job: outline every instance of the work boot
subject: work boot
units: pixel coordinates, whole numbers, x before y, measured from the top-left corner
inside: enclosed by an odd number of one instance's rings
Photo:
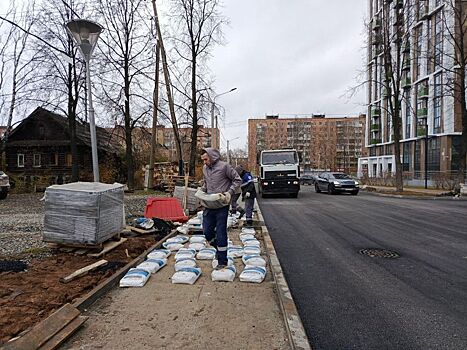
[[[243,208],[239,207],[237,208],[239,209],[237,209],[240,214],[238,218],[239,221],[244,215],[245,213],[245,210]]]
[[[218,264],[215,268],[215,270],[221,270],[226,268],[228,266],[223,264]]]
[[[253,227],[253,220],[251,219],[247,219],[246,222],[245,226],[248,227]]]

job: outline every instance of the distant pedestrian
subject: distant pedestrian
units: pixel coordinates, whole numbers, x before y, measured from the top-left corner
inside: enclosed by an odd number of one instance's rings
[[[220,194],[221,202],[221,207],[213,208],[205,208],[203,212],[203,231],[207,241],[217,249],[216,257],[218,261],[218,265],[215,269],[222,269],[226,267],[228,262],[227,257],[227,247],[228,243],[227,230],[227,220],[232,196],[240,186],[242,181],[238,173],[233,169],[231,165],[220,160],[220,154],[218,150],[213,148],[202,149],[201,156],[204,164],[203,169],[204,183],[200,189],[207,194]]]
[[[242,179],[242,183],[241,187],[242,193],[242,200],[245,201],[246,221],[246,226],[251,227],[253,226],[253,211],[255,200],[257,196],[256,190],[255,188],[254,179],[251,173],[242,168],[240,175]]]
[[[238,203],[238,199],[239,199],[242,192],[240,186],[232,196],[231,201],[231,214],[234,215],[238,212],[240,213],[238,219],[240,219],[244,216],[245,212],[245,211]],[[235,167],[235,171],[240,175],[242,173],[243,169],[242,165],[238,165],[240,166]]]

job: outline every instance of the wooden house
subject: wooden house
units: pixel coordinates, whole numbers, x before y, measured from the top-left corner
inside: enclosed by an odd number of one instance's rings
[[[70,142],[70,136],[67,118],[40,107],[38,107],[12,131],[6,144],[6,171],[17,185],[23,185],[32,189],[39,187],[43,188],[51,184],[59,184],[71,182],[72,160]],[[122,150],[119,144],[113,140],[111,134],[99,126],[96,130],[98,146],[98,153],[101,182],[125,181],[121,178],[124,174],[120,157]],[[89,124],[76,123],[76,133],[78,153],[79,174],[81,181],[92,181],[92,163],[91,142]]]

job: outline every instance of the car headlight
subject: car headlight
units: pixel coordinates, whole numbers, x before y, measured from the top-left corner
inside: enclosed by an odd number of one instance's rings
[[[336,181],[335,181],[332,183],[336,186],[341,186],[340,182]]]
[[[299,184],[298,181],[294,181],[293,183],[294,185],[298,185]]]
[[[355,186],[359,186],[359,182],[357,181],[355,181]]]
[[[264,182],[263,185],[267,186],[268,184],[268,182]]]

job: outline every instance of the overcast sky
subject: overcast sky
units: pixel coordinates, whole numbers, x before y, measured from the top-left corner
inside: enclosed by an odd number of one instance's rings
[[[216,78],[215,89],[219,94],[236,86],[237,90],[218,98],[216,102],[225,108],[225,121],[221,123],[221,148],[226,148],[226,139],[240,138],[230,143],[231,149],[247,147],[247,118],[262,118],[267,114],[279,114],[284,116],[307,115],[323,113],[329,116],[339,116],[356,115],[365,111],[363,89],[351,99],[344,96],[349,89],[357,84],[357,77],[364,67],[364,45],[365,39],[364,22],[367,10],[367,0],[223,0],[224,4],[222,11],[230,21],[230,25],[224,28],[226,44],[215,48],[209,64]],[[0,13],[5,13],[8,1],[4,0],[0,0]],[[160,0],[162,7],[168,0]]]
[[[215,49],[210,64],[216,79],[215,87],[218,94],[237,86],[237,90],[218,98],[217,102],[226,109],[225,125],[221,125],[222,138],[221,146],[225,148],[227,139],[240,138],[230,143],[231,148],[245,148],[247,140],[247,118],[263,118],[266,114],[295,115],[323,113],[330,116],[345,115],[356,115],[366,110],[363,106],[365,101],[363,89],[352,100],[343,96],[349,88],[356,85],[358,75],[364,67],[364,21],[367,11],[367,0],[224,0],[224,13],[230,20],[230,26],[224,29],[226,44]]]

